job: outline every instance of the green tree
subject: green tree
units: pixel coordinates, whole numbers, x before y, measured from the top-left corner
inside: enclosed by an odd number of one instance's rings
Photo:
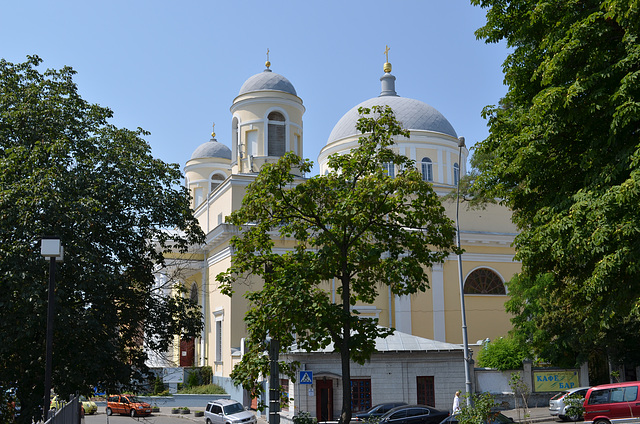
[[[491,422],[494,417],[499,414],[494,410],[498,405],[493,396],[489,392],[465,394],[460,402],[460,410],[454,415],[459,424],[485,424]]]
[[[165,350],[175,335],[195,336],[201,328],[201,314],[188,299],[179,294],[168,296],[154,283],[154,267],[163,265],[166,253],[185,251],[190,244],[201,242],[203,235],[190,210],[188,192],[179,186],[182,177],[177,165],[170,165],[153,158],[143,130],[119,129],[107,122],[113,113],[107,108],[90,104],[81,98],[72,78],[75,73],[70,67],[39,72],[40,58],[31,55],[25,63],[15,64],[0,59],[0,253],[0,307],[2,314],[0,321],[0,387],[15,387],[22,407],[21,419],[27,422],[40,416],[44,392],[44,370],[48,264],[40,254],[40,238],[52,234],[60,238],[64,247],[64,262],[57,264],[53,362],[53,388],[62,398],[73,392],[89,393],[93,385],[112,391],[146,380],[143,343],[150,349]]]
[[[484,114],[489,119],[490,133],[487,139],[477,145],[479,175],[474,182],[486,194],[503,200],[513,211],[513,219],[521,231],[515,242],[518,259],[522,261],[522,273],[509,285],[512,298],[508,309],[517,315],[516,330],[549,360],[559,365],[572,366],[585,360],[594,348],[605,350],[612,360],[640,365],[639,343],[640,257],[640,132],[640,10],[636,1],[620,0],[594,1],[471,0],[472,4],[487,8],[487,23],[475,33],[487,42],[505,41],[511,51],[503,65],[508,92],[498,107],[485,107]]]
[[[478,366],[497,369],[501,371],[519,369],[523,368],[523,361],[531,356],[527,345],[511,337],[501,337],[492,341],[485,343],[483,347],[479,352],[477,358],[478,362]]]
[[[426,271],[432,264],[441,262],[455,249],[454,240],[455,230],[430,184],[422,181],[413,161],[393,151],[394,137],[410,135],[400,127],[389,107],[361,108],[357,128],[364,134],[350,153],[329,157],[330,171],[325,175],[304,179],[293,177],[291,169],[309,172],[312,164],[292,154],[285,155],[277,163],[263,168],[255,181],[249,186],[241,208],[227,219],[242,229],[241,235],[232,240],[235,254],[232,266],[217,278],[225,285],[226,293],[231,294],[235,284],[250,275],[258,275],[263,282],[261,288],[246,294],[251,306],[245,318],[249,334],[247,352],[231,376],[255,393],[259,391],[258,376],[269,374],[268,360],[265,356],[267,335],[279,340],[283,351],[296,342],[298,349],[313,350],[332,344],[342,360],[343,407],[339,422],[348,423],[351,418],[350,360],[363,364],[375,349],[375,338],[388,336],[393,330],[380,327],[374,319],[360,319],[353,305],[374,302],[381,288],[388,286],[393,294],[408,295],[429,288]],[[281,238],[295,241],[295,247],[284,253],[274,251],[274,232]],[[339,300],[334,304],[327,289],[327,281],[335,281]],[[385,172],[384,165],[390,163],[400,170],[393,179]],[[295,364],[282,364],[293,379]]]

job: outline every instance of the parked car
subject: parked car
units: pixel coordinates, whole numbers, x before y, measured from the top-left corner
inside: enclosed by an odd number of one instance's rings
[[[640,386],[640,381],[627,382],[601,385],[592,387],[587,391],[583,405],[585,410],[584,415],[585,424],[595,423],[602,424],[632,422],[637,422],[640,418],[640,400],[639,396]]]
[[[359,421],[367,421],[369,418],[382,416],[390,410],[396,407],[406,405],[406,402],[389,402],[385,403],[378,404],[363,412],[355,413],[354,416],[354,420]]]
[[[208,403],[204,412],[206,424],[256,424],[257,420],[255,414],[249,411],[238,401],[227,399],[220,399]]]
[[[484,422],[487,424],[513,424],[514,420],[510,417],[505,416],[504,414],[497,412],[491,417],[491,419]],[[458,424],[458,420],[455,414],[443,419],[440,424]]]
[[[392,409],[381,417],[379,423],[382,424],[438,424],[449,415],[449,411],[441,411],[425,405],[404,405]]]
[[[578,420],[582,419],[582,414],[577,415],[573,414],[569,414],[567,410],[571,406],[564,402],[567,396],[573,396],[581,398],[580,404],[582,404],[589,387],[579,387],[561,391],[552,397],[549,402],[549,411],[552,416],[556,416],[562,420],[578,421]]]
[[[79,400],[82,406],[82,410],[84,414],[88,414],[89,415],[93,414],[97,412],[97,406],[94,401],[89,400],[84,396],[80,396]],[[57,410],[62,408],[66,402],[65,402],[56,395],[52,399],[50,405],[50,410]]]
[[[107,415],[120,414],[130,415],[131,417],[151,415],[151,405],[140,400],[136,396],[130,395],[113,395],[108,397],[107,402],[106,413]]]
[[[79,399],[82,405],[82,409],[84,414],[91,415],[96,413],[98,408],[95,402],[92,401],[84,396],[81,395]]]

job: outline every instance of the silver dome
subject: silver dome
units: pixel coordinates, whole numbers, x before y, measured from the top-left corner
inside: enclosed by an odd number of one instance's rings
[[[273,72],[268,69],[251,77],[245,81],[240,90],[239,95],[241,95],[249,92],[269,90],[285,92],[297,96],[296,90],[288,79],[281,75]]]
[[[458,137],[453,127],[445,117],[433,107],[423,102],[413,99],[402,97],[386,95],[370,99],[363,102],[354,107],[343,116],[334,127],[329,137],[327,144],[348,137],[361,134],[356,130],[356,124],[360,116],[357,110],[361,107],[370,108],[375,105],[388,105],[393,109],[396,118],[405,130],[420,130],[431,131],[446,134],[456,138]]]

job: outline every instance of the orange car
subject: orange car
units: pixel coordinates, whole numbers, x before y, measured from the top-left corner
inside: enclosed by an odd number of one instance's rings
[[[133,395],[113,395],[108,397],[107,402],[106,413],[107,415],[120,414],[130,415],[131,417],[151,415],[151,407],[147,402],[143,402]]]

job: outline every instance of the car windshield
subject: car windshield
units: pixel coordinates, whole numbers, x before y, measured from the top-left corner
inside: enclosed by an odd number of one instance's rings
[[[559,392],[550,399],[553,400],[557,400],[563,397],[568,393],[566,392]]]
[[[133,396],[129,396],[128,398],[130,403],[142,403],[142,401],[140,401],[137,397]]]
[[[239,403],[235,403],[230,405],[224,406],[224,411],[226,415],[230,415],[238,413],[244,411],[244,407]]]

